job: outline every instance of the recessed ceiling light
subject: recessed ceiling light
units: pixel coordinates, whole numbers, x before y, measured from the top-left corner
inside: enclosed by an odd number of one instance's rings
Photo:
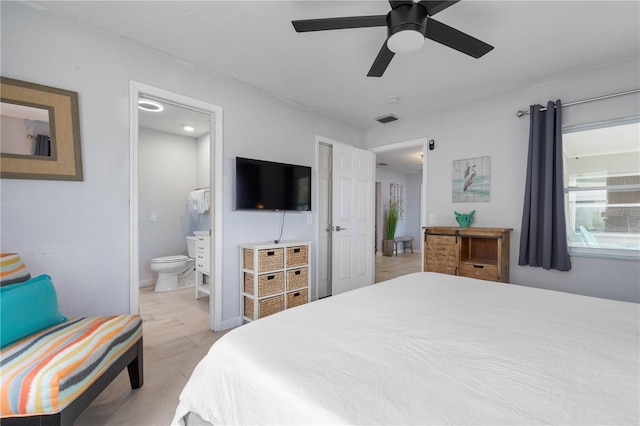
[[[159,112],[163,110],[165,108],[159,103],[151,100],[145,99],[139,99],[138,104],[139,109],[152,112]]]
[[[182,127],[184,131],[189,132],[193,132],[195,130],[193,126],[185,125],[182,126]]]

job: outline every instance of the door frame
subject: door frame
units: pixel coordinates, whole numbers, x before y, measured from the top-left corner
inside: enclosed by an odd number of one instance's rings
[[[211,293],[209,297],[210,329],[216,331],[221,330],[222,318],[222,224],[223,200],[222,194],[223,162],[223,110],[221,106],[202,101],[163,89],[132,80],[130,85],[130,200],[129,247],[130,269],[130,299],[129,308],[130,314],[139,314],[139,193],[138,189],[139,177],[139,124],[137,103],[141,94],[160,99],[211,115],[210,127],[210,164],[213,170],[210,174],[210,183],[213,205],[211,209],[212,250],[213,254],[212,263],[213,273],[211,287]]]
[[[355,148],[367,150],[374,152],[374,175],[372,192],[375,193],[375,152],[370,149],[357,147],[349,144],[318,135],[315,135],[315,163],[312,172],[312,180],[313,184],[312,189],[312,205],[319,206],[319,179],[320,157],[320,144],[331,145],[329,146],[340,145],[352,146]],[[313,295],[317,300],[318,294],[318,289],[320,273],[320,255],[321,257],[319,243],[315,251],[315,262],[316,268],[314,272],[315,278],[315,292]],[[315,225],[314,236],[314,240],[320,242],[319,213],[319,209],[313,210],[313,218]],[[372,253],[373,276],[375,282],[375,253]],[[375,237],[375,224],[370,230],[372,239]],[[375,200],[373,196],[370,208],[375,209]]]
[[[370,148],[371,151],[375,153],[390,151],[418,146],[422,146],[423,150],[422,179],[421,199],[420,208],[420,228],[427,226],[427,204],[426,200],[427,176],[427,160],[428,144],[429,138],[427,137],[415,139]]]
[[[317,135],[315,137],[315,163],[312,169],[312,205],[320,206],[319,189],[320,152],[320,145],[323,144],[332,146],[335,144],[341,144],[341,142],[321,136]],[[321,256],[320,247],[320,243],[316,244],[315,257],[315,265],[316,265],[314,273],[315,277],[314,284],[315,289],[312,295],[312,300],[317,300],[319,293],[320,269],[320,260]],[[312,211],[313,217],[313,223],[315,223],[314,236],[314,241],[319,242],[321,237],[320,234],[320,221],[319,208],[317,208]]]

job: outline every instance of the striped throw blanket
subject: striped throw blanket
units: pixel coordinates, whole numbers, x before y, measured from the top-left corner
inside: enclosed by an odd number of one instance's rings
[[[50,414],[59,412],[81,394],[126,351],[133,346],[142,334],[142,323],[139,315],[122,315],[118,316],[91,317],[72,319],[41,331],[2,349],[0,356],[0,413],[2,417]]]

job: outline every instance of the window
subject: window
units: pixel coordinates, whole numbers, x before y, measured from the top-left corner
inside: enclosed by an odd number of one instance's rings
[[[563,138],[565,185],[565,204],[569,250],[571,255],[588,255],[602,257],[615,257],[640,258],[640,118],[636,118],[576,127],[564,130]]]

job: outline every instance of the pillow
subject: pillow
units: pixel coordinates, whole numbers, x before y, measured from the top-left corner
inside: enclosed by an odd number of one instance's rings
[[[30,274],[18,253],[0,253],[0,286],[3,286],[16,283],[23,282],[31,278]]]
[[[41,275],[25,282],[6,286],[0,287],[0,347],[16,341],[56,324],[66,321],[59,311],[55,289],[49,275]]]

